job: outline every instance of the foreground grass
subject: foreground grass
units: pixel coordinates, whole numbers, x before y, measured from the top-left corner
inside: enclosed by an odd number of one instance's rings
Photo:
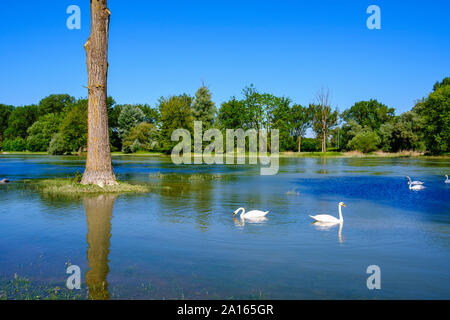
[[[100,187],[96,185],[83,185],[77,182],[73,179],[47,179],[36,182],[36,185],[39,191],[47,195],[53,195],[76,196],[87,194],[100,194],[139,193],[145,193],[150,192],[150,186],[144,185],[136,185],[122,182],[118,182],[117,185]]]

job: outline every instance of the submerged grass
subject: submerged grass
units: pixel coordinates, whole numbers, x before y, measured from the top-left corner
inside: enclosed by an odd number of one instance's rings
[[[118,185],[100,187],[96,185],[84,185],[77,182],[73,179],[44,179],[46,180],[41,180],[36,183],[37,189],[44,194],[49,195],[53,195],[76,196],[88,194],[103,194],[108,193],[108,194],[131,193],[145,193],[150,192],[150,186],[146,185],[136,185],[123,182],[118,182]]]
[[[150,179],[165,180],[179,180],[196,181],[200,181],[219,180],[224,179],[226,176],[220,174],[202,173],[190,174],[168,173],[164,173],[158,172],[156,173],[152,173],[149,175]]]

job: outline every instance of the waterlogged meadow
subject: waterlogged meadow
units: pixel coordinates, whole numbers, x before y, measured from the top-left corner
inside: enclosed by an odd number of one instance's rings
[[[92,195],[79,194],[57,195],[34,186],[43,179],[74,177],[76,171],[83,172],[85,158],[61,156],[2,155],[0,159],[0,179],[6,177],[12,180],[11,184],[0,185],[0,299],[297,299],[377,299],[386,298],[409,299],[450,299],[450,185],[444,183],[444,174],[450,173],[450,160],[442,158],[281,158],[279,173],[273,176],[261,176],[259,166],[241,165],[174,165],[167,156],[114,156],[113,162],[118,179],[129,183],[148,187],[148,192],[139,193]],[[338,204],[341,200],[348,206],[342,210],[344,223],[327,229],[314,224],[309,216],[324,213],[338,217]],[[240,207],[270,211],[266,220],[255,222],[233,218],[233,212]],[[66,289],[67,269],[72,264],[81,268],[81,290]],[[366,283],[368,276],[366,270],[369,265],[378,265],[381,271],[381,290],[369,290]],[[409,191],[406,176],[425,182],[426,189],[418,191]]]

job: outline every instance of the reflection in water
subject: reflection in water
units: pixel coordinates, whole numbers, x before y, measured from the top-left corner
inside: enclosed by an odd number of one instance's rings
[[[240,227],[244,227],[245,226],[245,222],[252,224],[262,224],[264,223],[269,219],[265,217],[253,218],[239,218],[233,217],[233,220],[236,226]]]
[[[316,222],[311,223],[316,227],[317,230],[326,231],[328,231],[335,227],[337,224],[338,223],[334,223]],[[343,223],[342,221],[340,224],[339,222],[338,238],[340,243],[343,243],[342,235]]]
[[[113,205],[116,197],[115,195],[103,195],[96,197],[82,199],[86,213],[87,221],[87,241],[88,245],[87,256],[89,270],[86,274],[86,282],[89,289],[89,298],[95,300],[106,300],[110,298],[108,289],[107,276],[109,271],[108,262],[108,256],[110,247],[111,229],[111,221]]]

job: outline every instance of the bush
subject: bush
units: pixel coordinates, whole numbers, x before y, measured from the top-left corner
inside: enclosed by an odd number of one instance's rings
[[[14,139],[8,139],[3,142],[3,150],[6,151],[25,151],[26,149],[26,142],[23,138],[19,137],[18,137]]]
[[[381,139],[376,133],[369,129],[364,129],[364,130],[360,132],[349,141],[348,146],[351,150],[356,150],[361,152],[366,153],[377,150],[379,143],[380,145]]]
[[[316,152],[321,151],[321,143],[318,139],[310,138],[302,138],[301,145],[301,151],[304,152]]]
[[[126,153],[133,153],[142,150],[148,151],[155,150],[158,144],[157,142],[158,138],[158,132],[153,124],[143,122],[138,125],[130,130],[129,134],[124,138],[123,144],[122,151]]]
[[[49,145],[48,153],[52,155],[61,155],[67,152],[67,144],[66,144],[62,133],[56,133],[52,138]]]

